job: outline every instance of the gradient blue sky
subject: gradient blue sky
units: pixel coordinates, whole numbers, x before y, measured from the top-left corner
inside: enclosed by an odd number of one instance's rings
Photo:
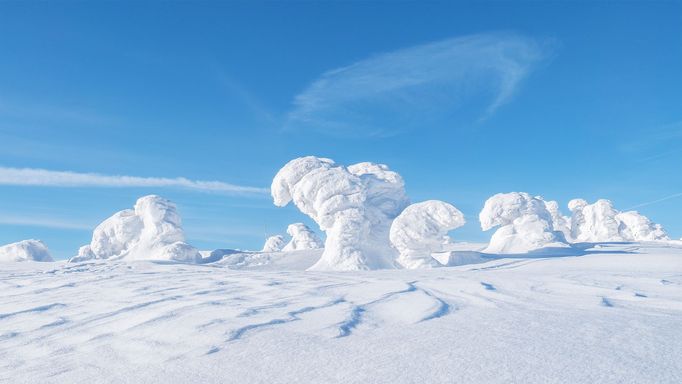
[[[309,221],[293,207],[274,208],[268,195],[257,190],[235,191],[228,185],[177,186],[175,181],[135,179],[126,187],[112,187],[119,179],[38,172],[28,176],[14,168],[33,168],[54,171],[213,181],[266,189],[277,170],[290,159],[309,154],[328,157],[345,164],[363,161],[383,162],[403,175],[411,200],[440,199],[453,203],[465,213],[470,223],[451,234],[457,240],[485,241],[491,235],[480,231],[476,216],[486,198],[497,192],[525,191],[559,201],[563,208],[570,198],[610,198],[621,211],[635,206],[678,238],[682,235],[682,2],[596,2],[322,3],[0,2],[0,245],[31,237],[44,240],[58,259],[76,254],[78,246],[89,243],[92,227],[116,211],[132,206],[137,197],[154,192],[177,202],[191,243],[203,249],[224,247],[260,248],[265,235],[284,231],[288,222]]]

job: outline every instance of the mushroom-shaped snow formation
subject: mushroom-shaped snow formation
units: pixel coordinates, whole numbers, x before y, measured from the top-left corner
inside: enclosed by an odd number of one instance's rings
[[[291,237],[290,242],[281,250],[285,251],[289,251],[313,249],[318,249],[323,247],[323,243],[315,233],[306,225],[302,223],[293,223],[288,226],[287,232]]]
[[[286,244],[284,237],[281,235],[276,235],[268,237],[263,247],[262,252],[278,252],[282,251],[282,249]]]
[[[631,241],[665,241],[670,239],[666,232],[660,224],[653,223],[645,216],[640,214],[636,211],[629,211],[627,212],[622,212],[616,215],[616,218],[619,222],[619,228],[621,236],[626,240]]]
[[[26,261],[49,262],[54,261],[50,254],[46,245],[42,241],[30,239],[31,240],[25,240],[5,245],[0,247],[0,262],[22,262]]]
[[[409,205],[393,222],[390,229],[390,241],[400,254],[397,260],[400,265],[409,269],[436,267],[442,265],[431,256],[431,253],[442,251],[442,247],[447,238],[447,231],[463,226],[465,222],[463,214],[456,208],[450,204],[435,199]]]
[[[488,246],[484,251],[488,253],[524,253],[546,247],[568,247],[562,233],[554,230],[552,216],[546,207],[545,202],[541,199],[522,192],[510,192],[512,193],[497,194],[488,199],[479,215],[481,226],[484,231],[499,226],[501,227],[494,233]]]
[[[78,255],[69,261],[75,262],[93,259],[114,259],[137,260],[147,259],[172,260],[187,262],[197,262],[202,258],[196,249],[184,242],[184,233],[181,226],[181,221],[174,204],[168,200],[156,195],[150,195],[138,199],[133,210],[129,209],[118,212],[103,222],[94,230],[91,243],[80,248]]]
[[[275,205],[284,206],[293,201],[299,210],[313,219],[327,235],[323,253],[319,261],[309,269],[315,270],[363,270],[395,267],[394,261],[397,255],[389,242],[390,223],[408,204],[402,178],[386,166],[372,163],[360,163],[347,168],[328,159],[309,156],[295,159],[286,164],[273,179],[271,191]]]

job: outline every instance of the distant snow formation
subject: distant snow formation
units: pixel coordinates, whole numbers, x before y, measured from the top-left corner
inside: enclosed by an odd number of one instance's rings
[[[436,267],[442,265],[432,257],[432,253],[442,251],[444,243],[448,241],[447,232],[462,226],[465,222],[464,216],[457,208],[445,202],[436,200],[431,200],[409,205],[393,222],[390,229],[390,241],[399,252],[398,263],[403,267],[409,269]]]
[[[324,251],[319,261],[309,269],[316,270],[361,270],[387,268],[394,268],[397,252],[390,246],[389,233],[391,222],[409,203],[404,190],[404,182],[398,173],[391,171],[386,165],[364,162],[347,167],[337,164],[331,159],[308,156],[291,160],[274,177],[271,188],[271,193],[276,206],[285,206],[292,201],[300,211],[313,219],[326,234]]]
[[[571,222],[571,236],[575,242],[609,242],[632,241],[646,241],[669,240],[668,235],[660,224],[653,223],[645,216],[635,211],[621,212],[615,209],[611,201],[601,198],[591,205],[583,199],[572,199],[568,205],[572,213]]]
[[[0,262],[23,262],[27,261],[46,262],[50,262],[54,261],[50,254],[46,245],[40,240],[29,239],[5,245],[0,247]]]
[[[267,238],[262,250],[262,252],[279,252],[283,249],[286,244],[285,238],[281,235],[275,235]]]
[[[317,235],[306,225],[303,223],[293,223],[288,226],[287,232],[291,237],[291,241],[281,250],[288,251],[315,249],[323,248],[324,245]]]
[[[138,199],[133,209],[127,209],[116,213],[104,221],[94,229],[91,243],[80,248],[77,256],[69,261],[78,262],[93,259],[111,259],[140,260],[144,259],[171,260],[186,262],[197,262],[201,260],[199,252],[193,247],[186,243],[180,217],[174,204],[168,200],[156,195],[149,195]]]
[[[538,197],[533,197],[526,192],[498,193],[488,199],[479,215],[481,227],[484,231],[494,228],[499,227],[492,237],[488,246],[483,252],[490,253],[506,254],[515,253],[525,253],[545,247],[569,247],[564,236],[561,232],[554,229],[552,213],[547,209],[546,202]]]

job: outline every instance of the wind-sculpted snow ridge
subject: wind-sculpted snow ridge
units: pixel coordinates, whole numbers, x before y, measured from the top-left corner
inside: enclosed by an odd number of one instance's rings
[[[495,194],[485,202],[483,210],[478,214],[482,229],[485,231],[500,226],[493,235],[488,246],[483,252],[504,254],[525,253],[547,247],[569,247],[562,233],[554,230],[552,214],[548,211],[545,201],[540,198],[531,196],[527,193],[521,192]]]
[[[54,261],[50,254],[46,245],[40,240],[29,239],[5,245],[0,247],[0,262],[22,262],[26,261],[49,262]]]
[[[181,221],[174,204],[168,200],[156,195],[150,195],[138,199],[133,210],[129,209],[118,212],[100,224],[94,231],[91,243],[80,248],[78,255],[69,261],[76,262],[94,259],[111,259],[140,260],[146,259],[171,260],[186,262],[197,262],[201,260],[201,256],[195,248],[184,242],[184,233],[181,226]]]
[[[282,250],[286,244],[285,238],[281,235],[275,235],[267,238],[262,250],[262,252],[278,252]]]
[[[572,213],[571,224],[571,236],[575,242],[607,242],[630,241],[646,241],[669,240],[668,235],[660,224],[653,223],[646,217],[635,211],[621,212],[615,209],[611,201],[601,198],[591,205],[583,199],[572,199],[568,206]]]
[[[439,262],[431,256],[433,252],[442,252],[444,243],[448,241],[447,232],[462,226],[465,222],[464,215],[456,208],[450,204],[435,199],[409,205],[393,222],[390,229],[390,240],[394,247],[399,251],[400,255],[397,260],[400,265],[408,269],[435,267],[442,266]]]
[[[287,232],[291,237],[291,241],[281,250],[286,252],[299,250],[318,249],[323,247],[323,243],[315,233],[306,225],[302,223],[293,223],[288,226]]]
[[[404,189],[404,183],[400,175],[381,164],[361,163],[347,167],[335,163],[329,159],[308,156],[295,159],[286,164],[273,179],[271,191],[275,206],[285,206],[292,201],[301,212],[311,217],[327,235],[322,258],[310,269],[317,270],[359,270],[389,268],[395,268],[396,251],[391,247],[389,240],[390,222],[409,204]]]

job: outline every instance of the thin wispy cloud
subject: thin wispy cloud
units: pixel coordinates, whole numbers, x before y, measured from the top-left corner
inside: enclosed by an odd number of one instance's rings
[[[628,208],[628,210],[634,209],[659,203],[665,201],[673,199],[682,197],[682,193],[678,193],[670,195],[650,201],[641,203]]]
[[[94,173],[81,173],[66,171],[54,171],[42,169],[26,168],[16,168],[0,167],[0,185],[59,187],[147,187],[170,188],[181,188],[199,191],[243,195],[263,195],[268,193],[268,189],[248,186],[243,186],[217,181],[203,181],[191,180],[183,177],[173,178],[127,176],[123,175],[106,175]]]
[[[29,216],[24,214],[20,215],[8,215],[3,212],[0,216],[0,225],[22,226],[33,227],[51,228],[69,230],[91,231],[96,226],[91,223],[86,223],[67,220],[57,218]]]
[[[422,127],[428,122],[445,122],[464,106],[476,105],[478,109],[476,119],[487,118],[512,99],[521,84],[539,63],[550,56],[553,42],[537,40],[514,34],[495,33],[473,35],[439,41],[377,55],[344,67],[331,70],[323,74],[294,98],[294,107],[287,117],[285,129],[309,129],[336,135],[392,135],[409,128]]]

